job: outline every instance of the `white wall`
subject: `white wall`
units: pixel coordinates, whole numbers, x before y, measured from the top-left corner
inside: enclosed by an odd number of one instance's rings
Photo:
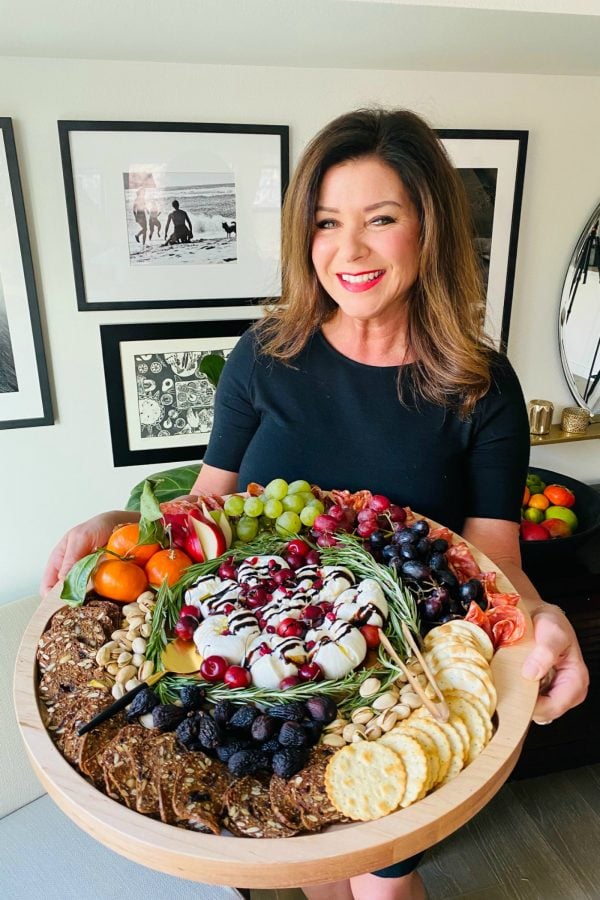
[[[556,320],[563,278],[576,238],[600,198],[598,170],[598,125],[594,113],[600,98],[600,78],[388,71],[280,69],[57,60],[0,59],[0,115],[13,117],[55,402],[55,426],[0,431],[1,491],[0,556],[0,603],[35,589],[49,551],[68,526],[100,510],[122,506],[131,486],[151,471],[147,466],[113,469],[99,337],[99,324],[221,318],[220,310],[170,310],[119,312],[77,312],[57,132],[56,119],[139,120],[290,124],[293,161],[314,131],[339,112],[373,102],[412,108],[424,115],[434,127],[527,129],[530,133],[509,350],[527,396],[553,399],[557,409],[572,402],[560,368]],[[533,463],[591,482],[600,480],[600,444],[594,441],[563,447],[535,448]]]

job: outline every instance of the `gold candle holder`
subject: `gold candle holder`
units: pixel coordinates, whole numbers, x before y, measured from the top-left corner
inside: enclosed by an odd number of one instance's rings
[[[563,409],[561,417],[561,427],[564,432],[574,434],[578,434],[585,433],[590,423],[590,414],[587,410],[580,407],[567,407]]]
[[[552,422],[554,408],[551,401],[539,399],[534,399],[528,402],[528,413],[529,417],[530,433],[534,435],[543,435],[549,433]]]

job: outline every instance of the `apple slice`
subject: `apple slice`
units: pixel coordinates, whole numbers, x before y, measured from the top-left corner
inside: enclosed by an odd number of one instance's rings
[[[229,549],[233,541],[233,533],[228,519],[223,509],[219,508],[215,509],[210,509],[203,501],[201,507],[204,517],[209,521],[214,521],[223,533],[226,543],[226,549]]]
[[[227,548],[225,537],[218,525],[213,520],[202,517],[201,519],[191,518],[190,522],[195,531],[201,545],[203,554],[205,560],[215,559],[223,554]]]

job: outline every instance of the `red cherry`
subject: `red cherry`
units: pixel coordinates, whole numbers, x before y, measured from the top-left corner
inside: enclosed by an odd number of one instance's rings
[[[301,683],[301,679],[297,676],[289,676],[281,680],[279,687],[283,691],[296,686]]]
[[[287,548],[288,552],[296,554],[305,558],[310,549],[309,545],[304,541],[300,539],[294,539],[288,542]]]
[[[319,665],[313,662],[305,663],[299,670],[299,676],[302,681],[320,681],[323,677],[323,673]]]
[[[246,596],[246,605],[252,609],[258,608],[264,605],[269,600],[269,596],[266,590],[261,587],[252,587]]]
[[[313,605],[309,605],[304,608],[302,615],[303,619],[309,622],[313,622],[322,618],[323,617],[323,613],[322,609],[318,606]]]
[[[317,566],[320,564],[320,558],[319,554],[316,550],[312,549],[306,554],[305,563],[310,565]]]
[[[366,624],[359,629],[365,638],[368,649],[374,649],[379,646],[380,642],[379,628],[376,626]]]
[[[224,674],[224,682],[229,688],[234,689],[244,688],[249,686],[251,682],[251,677],[250,673],[245,667],[234,665],[227,668]]]
[[[193,639],[193,635],[198,625],[198,620],[190,616],[184,616],[175,623],[174,630],[177,637],[185,641],[190,641]]]
[[[323,533],[317,538],[317,542],[318,546],[323,547],[328,547],[335,546],[339,543],[333,536],[332,534],[327,533]]]
[[[326,618],[330,621],[336,621],[336,615],[334,611],[333,610],[329,612],[328,612],[325,617]]]
[[[189,616],[194,618],[198,621],[202,618],[200,609],[194,605],[188,604],[184,604],[181,608],[179,612],[179,617],[182,618],[185,616]]]
[[[237,571],[232,558],[228,558],[219,566],[218,570],[218,574],[221,578],[229,580],[236,580]]]
[[[287,562],[291,569],[295,570],[305,565],[305,557],[299,554],[290,551],[287,555]]]
[[[290,570],[282,569],[273,574],[272,579],[275,585],[280,586],[282,585],[290,578],[291,574]]]
[[[263,642],[264,643],[260,644],[258,649],[261,656],[268,655],[269,655],[273,652],[267,643]]]
[[[290,618],[284,618],[279,624],[277,628],[277,634],[282,637],[304,637],[305,629],[300,621]]]
[[[225,674],[228,669],[229,665],[228,661],[220,656],[214,655],[205,658],[200,667],[200,673],[204,680],[214,683],[223,681]]]

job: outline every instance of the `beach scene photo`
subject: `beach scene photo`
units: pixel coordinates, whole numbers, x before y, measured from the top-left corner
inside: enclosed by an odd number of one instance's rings
[[[18,391],[18,386],[12,344],[7,315],[1,276],[0,274],[0,393],[13,393]]]
[[[159,171],[141,171],[130,169],[123,177],[128,247],[131,265],[200,265],[233,263],[237,262],[237,231],[235,179],[233,173],[170,173]]]
[[[475,235],[475,245],[481,268],[484,288],[486,292],[488,287],[494,212],[498,172],[498,168],[458,168],[457,171],[463,182],[468,197]]]

